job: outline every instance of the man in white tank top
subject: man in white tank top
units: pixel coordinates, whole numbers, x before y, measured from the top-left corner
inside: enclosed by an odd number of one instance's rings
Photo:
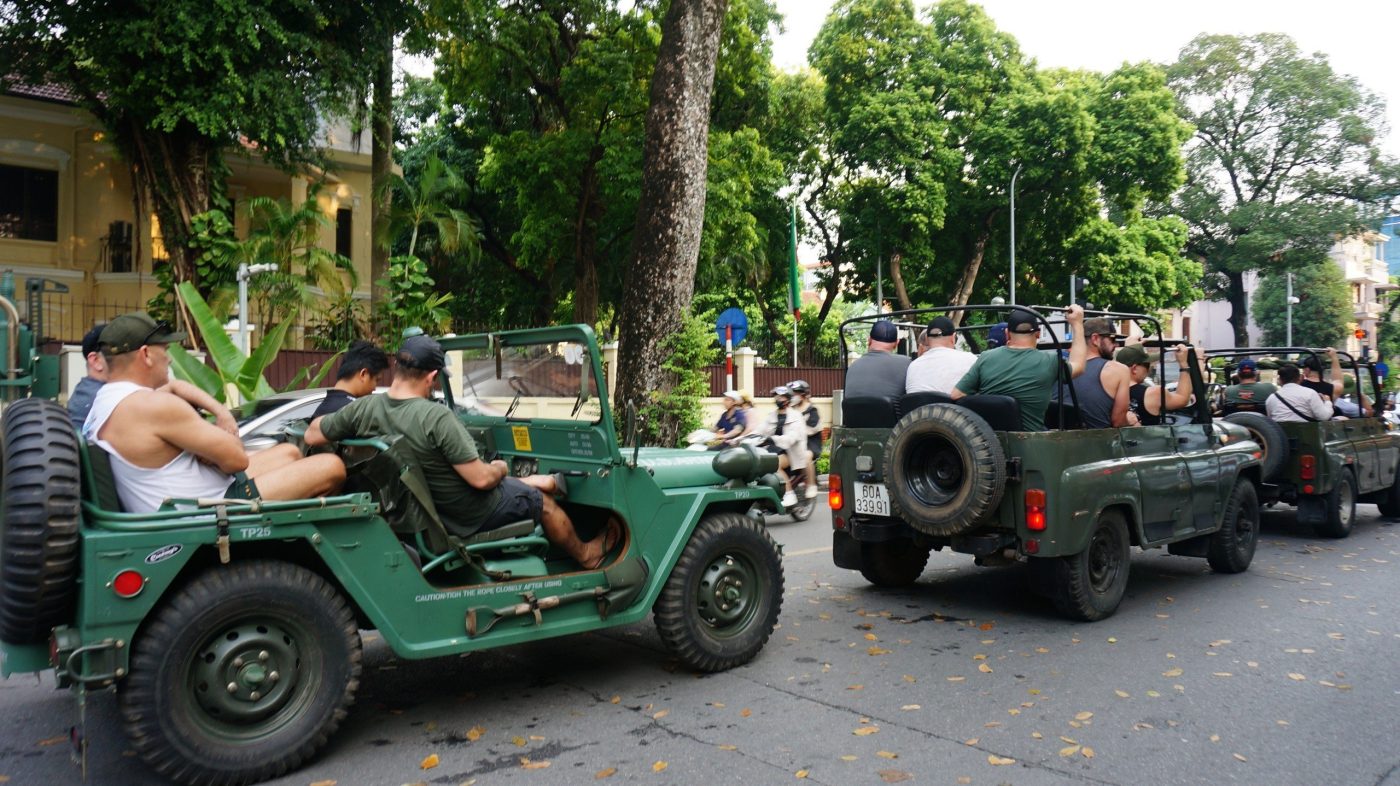
[[[168,392],[156,390],[168,381],[170,362],[167,345],[183,339],[186,334],[139,312],[117,317],[102,330],[100,344],[109,369],[109,382],[97,393],[82,433],[112,455],[112,471],[124,509],[130,512],[153,512],[166,498],[254,498],[284,500],[316,497],[334,493],[344,481],[346,471],[340,459],[331,453],[302,458],[296,447],[285,445],[248,457],[238,437],[202,418],[187,402]]]

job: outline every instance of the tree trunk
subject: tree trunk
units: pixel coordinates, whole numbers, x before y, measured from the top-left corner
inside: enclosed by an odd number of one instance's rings
[[[619,332],[620,356],[617,401],[646,405],[667,395],[674,383],[662,366],[667,357],[666,339],[678,331],[692,300],[706,196],[707,152],[710,102],[722,24],[729,0],[673,0],[665,16],[646,120],[642,179],[637,219],[625,279]],[[670,422],[652,423],[651,432],[660,444],[676,444],[679,422],[669,417]]]
[[[899,310],[908,310],[913,308],[902,274],[902,255],[895,251],[890,258],[890,277],[895,289],[896,298]]]
[[[372,305],[381,302],[385,294],[377,282],[387,275],[390,253],[388,233],[392,195],[390,183],[393,168],[392,145],[393,37],[391,31],[384,33],[388,40],[381,43],[376,59],[372,98],[371,121],[371,193],[370,197],[372,234],[370,275],[372,290]]]
[[[992,223],[997,211],[989,211],[985,216],[982,223],[982,230],[974,240],[962,275],[949,303],[952,306],[963,306],[969,302],[984,257],[987,244],[990,238]],[[965,312],[958,311],[951,318],[955,325],[960,325]]]
[[[1229,283],[1228,292],[1228,300],[1232,307],[1231,315],[1228,320],[1233,329],[1236,347],[1246,347],[1250,345],[1248,334],[1248,314],[1247,293],[1244,286],[1244,274],[1239,272],[1232,272],[1227,274]]]
[[[575,279],[573,309],[573,322],[591,325],[596,325],[599,294],[599,282],[597,266],[598,226],[601,211],[596,166],[603,153],[602,146],[595,146],[581,178],[574,233],[575,247]]]

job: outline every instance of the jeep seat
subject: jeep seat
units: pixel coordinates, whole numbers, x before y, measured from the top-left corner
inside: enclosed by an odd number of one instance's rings
[[[1011,396],[990,394],[979,394],[962,397],[955,403],[972,411],[980,416],[996,431],[1024,431],[1019,408],[1019,402]]]
[[[379,502],[381,513],[399,536],[416,548],[423,561],[422,572],[426,574],[440,568],[445,572],[466,569],[477,583],[519,577],[548,575],[545,559],[550,547],[540,525],[530,519],[514,522],[490,531],[460,536],[450,530],[440,517],[431,498],[426,479],[412,459],[406,442],[395,435],[369,440],[342,440],[342,452],[352,484],[373,494]]]
[[[921,406],[937,403],[953,403],[951,396],[937,391],[923,391],[925,392],[907,393],[901,397],[896,411],[901,418]]]
[[[97,444],[80,439],[78,441],[82,475],[82,496],[84,501],[103,511],[110,512],[123,512],[108,453]]]
[[[892,428],[899,419],[895,401],[877,397],[856,397],[843,399],[842,404],[843,425],[852,428]]]

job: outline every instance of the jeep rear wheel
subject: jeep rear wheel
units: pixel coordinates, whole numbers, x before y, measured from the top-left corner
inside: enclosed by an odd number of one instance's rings
[[[122,685],[121,709],[126,731],[139,755],[157,772],[181,783],[223,786],[252,783],[276,777],[300,766],[323,746],[345,716],[358,684],[361,665],[361,644],[354,616],[341,594],[323,578],[299,566],[277,561],[253,560],[205,572],[163,603],[133,647],[130,674]]]
[[[1397,470],[1394,480],[1386,490],[1382,499],[1377,504],[1378,511],[1383,517],[1394,518],[1400,517],[1400,469]]]
[[[1119,605],[1126,590],[1130,563],[1130,546],[1126,523],[1121,512],[1110,509],[1100,514],[1087,546],[1081,553],[1061,558],[1056,563],[1053,598],[1058,609],[1068,617],[1085,621],[1096,621],[1112,615]]]
[[[45,641],[54,626],[69,622],[76,593],[79,562],[80,461],[78,440],[66,409],[50,401],[28,398],[9,404],[4,415],[3,487],[0,497],[0,640],[15,644],[30,644]]]
[[[761,523],[738,513],[720,513],[705,518],[697,525],[653,608],[659,634],[670,650],[687,665],[700,671],[716,672],[742,665],[757,655],[775,628],[782,602],[784,579],[779,548]]]
[[[914,584],[922,574],[927,564],[931,550],[928,546],[921,547],[909,539],[902,538],[895,540],[861,544],[861,563],[860,572],[865,579],[875,586],[893,588],[906,587]]]
[[[965,408],[949,404],[932,404],[917,408],[899,420],[886,443],[884,474],[889,489],[893,514],[925,534],[943,536],[960,534],[972,528],[996,509],[1004,495],[1006,458],[994,430],[979,416]]]
[[[1321,536],[1340,539],[1349,536],[1353,528],[1355,519],[1357,491],[1355,478],[1349,469],[1344,468],[1334,487],[1323,499],[1323,521],[1314,525],[1315,532]]]
[[[1207,559],[1211,568],[1217,572],[1230,574],[1243,572],[1248,569],[1256,548],[1259,530],[1259,505],[1254,485],[1246,478],[1239,478],[1236,484],[1224,514],[1221,528],[1209,537]]]

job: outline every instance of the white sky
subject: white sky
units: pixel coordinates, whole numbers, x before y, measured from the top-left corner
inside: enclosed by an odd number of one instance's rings
[[[1400,156],[1400,93],[1400,3],[1395,0],[1333,0],[1323,3],[1306,3],[1295,0],[1175,0],[1153,3],[1128,0],[979,0],[1000,29],[1016,37],[1024,53],[1036,59],[1041,66],[1110,71],[1125,61],[1173,62],[1182,47],[1199,33],[1247,35],[1269,31],[1291,35],[1304,53],[1324,53],[1336,71],[1353,77],[1387,103],[1390,132],[1381,145],[1391,156]],[[832,0],[775,0],[785,18],[786,32],[775,40],[774,58],[778,67],[787,70],[806,66],[806,52],[828,14]],[[916,8],[926,8],[927,0],[915,0]]]

